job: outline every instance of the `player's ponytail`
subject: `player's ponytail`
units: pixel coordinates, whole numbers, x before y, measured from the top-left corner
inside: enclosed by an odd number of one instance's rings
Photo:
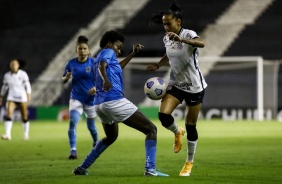
[[[150,25],[157,24],[162,24],[162,18],[164,14],[165,16],[165,12],[163,11],[161,11],[157,13],[154,13],[150,20]]]
[[[177,19],[181,19],[181,21],[183,21],[183,17],[181,8],[175,3],[177,2],[172,2],[170,5],[169,10],[170,14],[175,18]]]
[[[181,8],[174,2],[173,1],[170,5],[169,10],[175,13],[181,14]]]
[[[150,26],[154,24],[160,24],[164,23],[162,21],[162,17],[165,15],[172,15],[172,17],[177,19],[181,19],[181,21],[183,21],[183,17],[181,8],[175,3],[177,2],[172,2],[170,5],[168,10],[164,10],[157,13],[154,13],[150,20],[150,24],[149,24]]]
[[[19,65],[19,69],[20,69],[24,68],[27,62],[26,61],[26,60],[18,58],[19,59],[14,59],[18,61]]]

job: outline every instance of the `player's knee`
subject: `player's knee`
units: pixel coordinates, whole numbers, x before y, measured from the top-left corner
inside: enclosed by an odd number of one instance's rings
[[[95,120],[92,118],[87,118],[86,122],[87,120],[87,126],[88,130],[92,133],[97,133],[96,125],[95,124]]]
[[[148,136],[152,138],[155,138],[157,135],[157,127],[152,123],[146,127],[147,129],[146,133],[145,131],[144,133]]]
[[[113,134],[110,136],[108,136],[102,140],[104,144],[106,144],[108,146],[114,143],[116,140],[118,136],[118,134]]]
[[[96,130],[95,126],[92,126],[88,127],[89,132],[92,134],[97,134],[97,128]]]
[[[189,141],[194,141],[198,140],[198,135],[196,127],[196,125],[187,125],[186,123],[187,138]]]
[[[80,115],[78,111],[74,110],[73,110],[71,111],[70,112],[70,127],[72,127],[76,126],[76,125],[78,122],[80,118]]]
[[[22,122],[24,123],[26,123],[30,120],[28,119],[24,119],[23,117]]]
[[[4,115],[4,120],[7,121],[11,121],[12,120],[11,117],[5,116]]]
[[[157,135],[157,128],[152,122],[151,131],[154,135]]]
[[[172,115],[159,112],[158,115],[158,117],[164,127],[166,127],[166,128],[173,124],[174,120],[173,116]]]

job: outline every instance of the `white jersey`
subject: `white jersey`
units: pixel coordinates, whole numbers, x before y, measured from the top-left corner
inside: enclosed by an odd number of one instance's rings
[[[8,101],[21,102],[26,102],[28,101],[27,96],[27,94],[31,94],[31,86],[29,80],[29,78],[26,72],[22,70],[18,70],[18,72],[17,73],[13,73],[10,71],[8,72],[4,75],[3,84],[1,91],[1,96],[4,96],[8,89],[8,94],[7,99]]]
[[[166,52],[168,59],[169,57],[169,62],[171,69],[169,85],[172,85],[184,91],[191,93],[196,93],[200,92],[207,87],[207,85],[200,70],[198,66],[198,57],[199,53],[198,48],[185,43],[170,40],[166,34],[163,40],[166,48]],[[199,37],[194,31],[182,28],[179,35],[180,37],[185,38],[191,39]]]

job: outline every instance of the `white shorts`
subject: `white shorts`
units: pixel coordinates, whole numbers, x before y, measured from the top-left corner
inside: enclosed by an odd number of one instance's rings
[[[122,99],[105,102],[101,104],[97,105],[95,105],[95,109],[102,123],[111,124],[112,124],[115,122],[122,122],[128,119],[138,108],[131,102],[125,98],[122,98]]]
[[[97,115],[95,110],[94,105],[92,106],[84,104],[79,101],[74,99],[70,99],[69,104],[69,111],[74,110],[78,111],[80,114],[81,116],[84,111],[86,118],[95,118]]]

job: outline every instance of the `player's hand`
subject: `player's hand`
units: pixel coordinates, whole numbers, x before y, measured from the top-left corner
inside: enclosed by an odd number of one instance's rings
[[[166,34],[169,38],[170,40],[177,41],[181,41],[181,37],[180,37],[175,33],[171,32],[167,32]]]
[[[65,79],[68,80],[71,78],[72,78],[71,72],[67,72],[65,76]]]
[[[168,91],[172,89],[172,85],[168,85],[166,89],[166,91]]]
[[[110,90],[112,86],[112,85],[107,79],[105,82],[104,80],[103,86],[103,90],[106,92]]]
[[[1,106],[3,102],[3,98],[1,96],[0,98],[0,106]]]
[[[139,44],[134,44],[133,47],[133,53],[135,54],[139,52],[143,47],[144,49],[144,46],[138,43]]]
[[[158,69],[159,67],[158,68],[157,64],[149,64],[148,66],[147,64],[146,71],[154,71]]]
[[[88,89],[88,94],[93,95],[97,94],[96,93],[96,87],[92,87],[89,91]]]

